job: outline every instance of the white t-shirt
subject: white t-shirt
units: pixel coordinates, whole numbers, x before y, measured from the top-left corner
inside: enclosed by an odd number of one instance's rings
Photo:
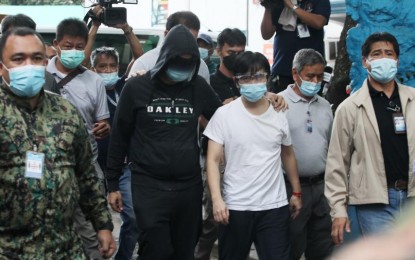
[[[219,108],[209,122],[203,134],[210,139],[224,146],[226,165],[225,172],[222,181],[222,190],[224,201],[230,210],[241,210],[257,211],[278,208],[288,204],[281,162],[281,145],[287,146],[291,145],[291,140],[288,123],[284,112],[275,112],[271,104],[266,112],[260,115],[254,115],[247,111],[243,104],[242,99],[238,98],[234,101]]]
[[[139,71],[146,71],[146,72],[150,70],[154,67],[156,63],[160,53],[161,48],[160,46],[158,47],[153,49],[145,53],[136,60],[135,61],[132,66],[129,73],[128,77],[131,77],[133,73],[135,73]],[[205,62],[201,59],[198,74],[206,80],[206,82],[210,84],[210,77],[209,70]]]

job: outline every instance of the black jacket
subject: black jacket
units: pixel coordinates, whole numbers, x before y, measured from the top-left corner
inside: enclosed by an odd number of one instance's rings
[[[132,182],[136,185],[140,185],[165,190],[178,190],[186,188],[201,182],[201,176],[199,158],[198,133],[198,117],[202,114],[209,119],[221,104],[216,94],[203,78],[197,75],[200,59],[196,41],[192,34],[183,26],[179,25],[170,30],[166,38],[155,67],[144,75],[128,80],[122,92],[114,118],[109,147],[107,164],[108,168],[106,174],[109,192],[119,190],[118,183],[126,154],[131,162]],[[192,54],[196,66],[191,81],[168,85],[159,80],[164,75],[167,63],[181,54]]]

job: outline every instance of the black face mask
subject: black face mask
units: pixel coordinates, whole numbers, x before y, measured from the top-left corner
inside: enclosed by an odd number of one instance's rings
[[[228,70],[232,72],[233,72],[235,68],[234,69],[235,60],[237,56],[237,54],[232,54],[223,58],[223,63]]]

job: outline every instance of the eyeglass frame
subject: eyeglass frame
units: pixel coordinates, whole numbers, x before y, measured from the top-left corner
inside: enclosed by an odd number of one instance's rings
[[[234,79],[237,84],[240,84],[240,81],[242,77],[250,77],[246,81],[241,84],[243,84],[249,82],[256,81],[260,80],[256,77],[260,76],[265,77],[265,82],[267,82],[269,77],[269,74],[265,72],[258,72],[254,74],[249,74],[236,75],[235,74]]]

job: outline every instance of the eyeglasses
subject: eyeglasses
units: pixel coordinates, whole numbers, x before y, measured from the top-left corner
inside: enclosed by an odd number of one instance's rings
[[[237,83],[242,84],[249,83],[253,81],[259,82],[263,82],[267,81],[268,77],[268,73],[255,73],[257,74],[246,75],[248,74],[243,75],[239,75],[235,76]]]
[[[99,53],[106,53],[115,52],[115,48],[113,47],[100,47],[96,49],[96,52]]]

